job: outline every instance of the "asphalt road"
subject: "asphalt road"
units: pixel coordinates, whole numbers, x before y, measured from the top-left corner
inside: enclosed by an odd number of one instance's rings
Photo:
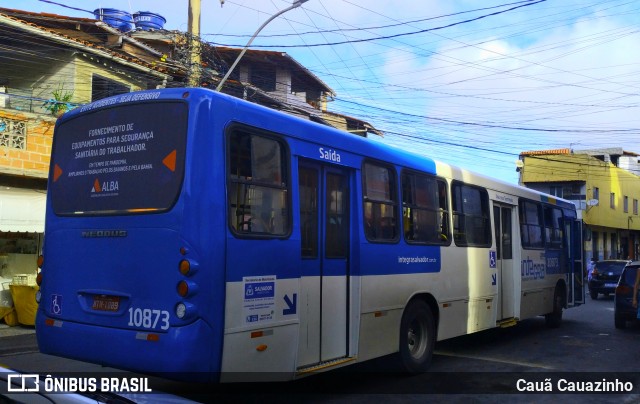
[[[5,336],[0,338],[0,358],[10,355],[16,355],[20,354],[38,352],[36,337],[34,333],[29,333],[29,334]]]
[[[551,399],[566,402],[595,403],[640,403],[640,325],[631,323],[625,330],[615,329],[613,319],[613,298],[601,298],[594,301],[589,298],[585,305],[565,311],[562,325],[556,329],[547,328],[543,317],[523,321],[512,327],[490,330],[437,343],[430,372],[412,376],[397,372],[398,364],[396,356],[390,356],[288,383],[258,384],[208,385],[159,381],[162,390],[203,402],[332,402],[368,402],[372,401],[411,402],[437,401],[448,402],[542,402]],[[36,347],[33,335],[2,338],[0,342],[0,362],[14,368],[37,373],[58,371],[81,372],[110,372],[107,368],[30,352]],[[559,389],[587,382],[604,381],[611,382],[618,381],[632,390],[619,393],[559,393]],[[551,386],[553,394],[546,391],[519,392],[518,387],[540,389]],[[567,381],[563,386],[558,385],[563,379]]]

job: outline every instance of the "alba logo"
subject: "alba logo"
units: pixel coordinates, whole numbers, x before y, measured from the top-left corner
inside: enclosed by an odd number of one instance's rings
[[[111,192],[117,191],[119,190],[119,186],[118,181],[106,181],[101,184],[99,180],[96,178],[94,182],[94,184],[91,190],[92,193]]]
[[[98,193],[102,192],[102,190],[98,179],[96,177],[94,184],[94,185],[91,191],[93,193]]]

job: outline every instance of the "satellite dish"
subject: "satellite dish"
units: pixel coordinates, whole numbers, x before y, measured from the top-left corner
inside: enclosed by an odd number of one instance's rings
[[[588,206],[597,206],[599,204],[599,200],[597,199],[590,199],[592,200],[588,200],[587,203]]]

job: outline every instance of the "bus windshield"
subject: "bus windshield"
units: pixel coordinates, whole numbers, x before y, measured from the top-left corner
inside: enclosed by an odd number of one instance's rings
[[[56,132],[53,151],[50,194],[54,211],[58,215],[109,215],[148,212],[159,212],[169,210],[178,198],[184,171],[188,108],[186,103],[176,101],[172,102],[156,102],[116,107],[84,114],[60,124]]]

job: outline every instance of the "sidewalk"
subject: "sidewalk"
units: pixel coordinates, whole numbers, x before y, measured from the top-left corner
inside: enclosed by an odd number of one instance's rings
[[[5,365],[4,358],[8,356],[39,352],[35,332],[35,328],[32,326],[27,326],[19,325],[11,327],[3,323],[0,323],[0,364]],[[2,402],[1,395],[0,396],[0,402]]]
[[[18,325],[12,327],[2,322],[0,325],[0,338],[4,337],[8,337],[12,336],[21,335],[35,334],[35,327],[31,326]]]

